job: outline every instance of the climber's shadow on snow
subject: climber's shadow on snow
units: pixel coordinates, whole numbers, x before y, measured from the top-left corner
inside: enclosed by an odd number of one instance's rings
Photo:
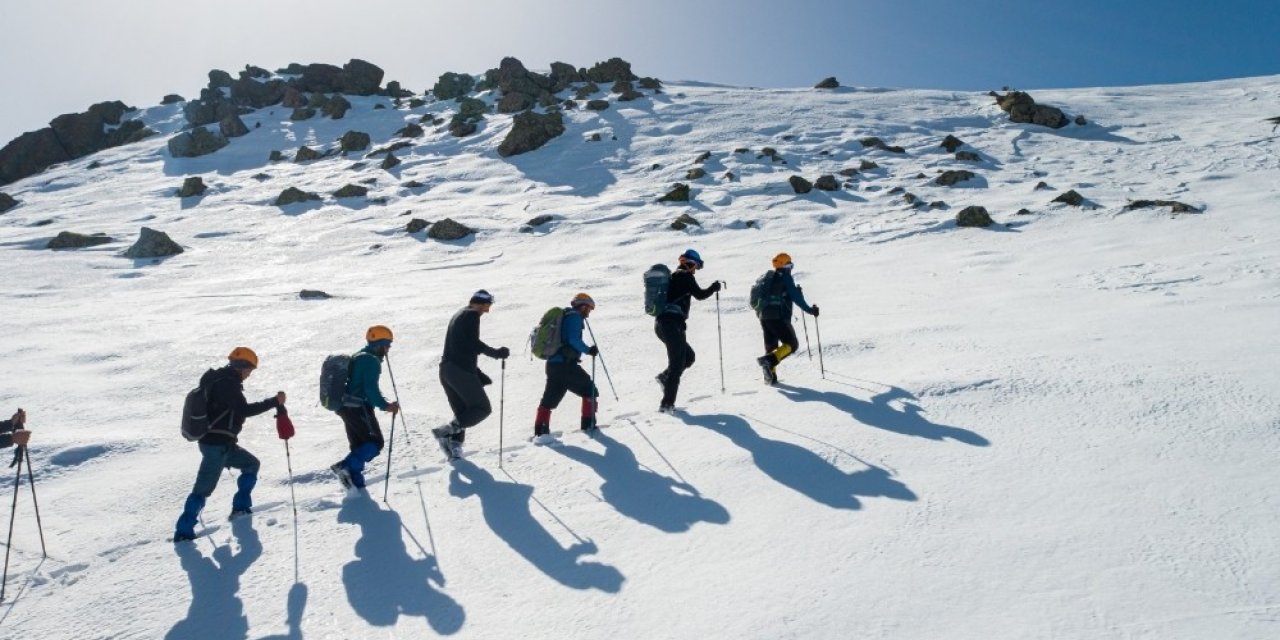
[[[423,617],[433,631],[445,635],[456,633],[463,625],[466,613],[457,602],[432,586],[432,582],[439,586],[445,583],[435,557],[414,558],[409,555],[403,539],[401,518],[396,511],[381,508],[378,503],[366,496],[345,499],[338,515],[338,521],[358,524],[362,534],[355,546],[356,559],[343,567],[343,579],[348,601],[354,611],[370,624],[377,627],[395,627],[401,615]]]
[[[572,445],[551,448],[551,450],[592,468],[604,481],[601,487],[602,497],[621,514],[665,532],[673,533],[687,531],[697,522],[724,524],[731,520],[728,511],[719,503],[701,496],[693,486],[657,473],[651,469],[641,466],[630,448],[611,438],[601,431],[594,438],[605,447],[603,454]]]
[[[695,415],[685,413],[678,414],[685,423],[711,430],[728,438],[736,445],[749,452],[758,468],[777,482],[822,504],[832,507],[852,510],[861,508],[859,497],[883,497],[914,502],[918,498],[906,485],[891,477],[887,470],[870,465],[865,469],[846,473],[823,457],[804,447],[791,443],[765,438],[755,431],[747,420],[739,416],[724,414]]]
[[[857,421],[869,426],[900,434],[940,441],[946,439],[981,447],[989,446],[990,442],[979,434],[962,428],[936,424],[925,418],[915,396],[902,388],[889,386],[887,391],[877,393],[868,400],[863,400],[841,393],[829,391],[819,391],[780,383],[774,386],[785,398],[797,402],[823,402],[841,411],[847,412]],[[895,401],[901,408],[894,407]]]
[[[212,640],[248,639],[249,626],[239,594],[240,578],[261,555],[263,547],[249,517],[241,517],[232,522],[233,542],[219,546],[207,557],[202,553],[196,541],[177,543],[174,548],[183,569],[187,573],[191,589],[191,598],[187,617],[175,624],[165,637],[174,640],[200,637]],[[233,552],[232,544],[238,544],[238,551]]]
[[[449,491],[451,495],[464,498],[479,497],[484,518],[489,527],[513,550],[557,582],[574,589],[596,589],[609,593],[619,593],[624,577],[619,570],[609,565],[581,558],[597,552],[597,547],[592,541],[581,538],[553,513],[546,511],[579,542],[566,548],[533,516],[533,487],[519,482],[498,480],[490,473],[463,458],[455,462],[450,475]]]
[[[307,600],[308,590],[305,584],[300,582],[295,582],[290,589],[287,600],[287,616],[288,632],[282,635],[268,636],[260,640],[302,640],[301,623]]]

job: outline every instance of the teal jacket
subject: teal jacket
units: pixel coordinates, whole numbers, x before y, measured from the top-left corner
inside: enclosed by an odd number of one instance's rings
[[[380,409],[386,409],[389,403],[380,392],[379,385],[382,357],[373,353],[372,348],[368,346],[353,355],[346,391],[345,404],[349,406],[364,404]]]

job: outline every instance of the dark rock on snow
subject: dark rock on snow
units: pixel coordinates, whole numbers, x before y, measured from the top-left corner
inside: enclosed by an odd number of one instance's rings
[[[411,234],[420,232],[429,227],[431,223],[423,219],[415,218],[409,221],[406,226],[406,232]]]
[[[1201,210],[1181,202],[1169,200],[1149,200],[1142,199],[1132,201],[1123,208],[1128,211],[1145,208],[1156,207],[1170,207],[1173,213],[1200,213]]]
[[[295,187],[289,187],[282,191],[274,203],[275,206],[282,206],[310,201],[317,201],[321,199],[319,195],[309,192],[305,192]]]
[[[471,75],[448,72],[442,74],[432,88],[432,93],[440,100],[454,99],[464,96],[472,91],[475,83],[474,79]]]
[[[339,140],[341,150],[345,153],[347,152],[363,150],[369,147],[371,143],[371,139],[368,133],[356,131],[347,131]]]
[[[607,100],[597,99],[592,99],[587,102],[585,106],[586,109],[596,111],[601,111],[607,109],[611,105]]]
[[[952,186],[960,182],[966,181],[976,177],[974,173],[966,170],[947,170],[938,176],[933,182],[938,185],[943,186]]]
[[[184,249],[171,239],[168,235],[163,232],[143,227],[138,240],[124,253],[125,257],[136,259],[165,257],[182,253]]]
[[[940,145],[950,153],[955,153],[957,149],[965,144],[964,142],[952,135],[948,134],[944,139]]]
[[[167,146],[171,156],[175,157],[197,157],[213,153],[230,143],[221,133],[215,133],[203,127],[199,127],[187,132],[182,133],[170,139]]]
[[[207,186],[203,182],[202,178],[198,176],[192,176],[186,178],[183,183],[177,194],[178,197],[185,198],[203,194],[207,190]]]
[[[62,231],[54,238],[49,241],[46,248],[51,249],[74,249],[85,248],[109,243],[115,240],[101,233],[96,233],[91,235],[87,235],[68,231]]]
[[[621,80],[635,80],[639,78],[631,72],[631,64],[622,59],[616,57],[603,62],[599,62],[594,65],[583,74],[588,80],[599,83]]]
[[[555,216],[548,214],[543,214],[526,221],[525,226],[532,228],[540,226],[549,222],[556,218]]]
[[[160,103],[162,105],[167,105],[181,102],[185,102],[185,98],[178,94],[166,94],[162,99]]]
[[[905,150],[899,146],[890,146],[878,137],[867,137],[859,140],[860,143],[865,147],[879,149],[887,152],[898,153],[905,153]]]
[[[0,192],[0,215],[12,209],[20,203],[7,193]]]
[[[1077,192],[1073,190],[1069,190],[1054,198],[1051,202],[1058,203],[1063,203],[1072,206],[1078,207],[1082,205],[1085,199]]]
[[[689,186],[683,183],[676,183],[670,191],[665,195],[659,198],[657,202],[688,202],[690,198],[690,190]]]
[[[671,223],[670,228],[674,230],[683,230],[691,226],[696,226],[701,227],[700,221],[698,221],[688,213],[684,213]]]
[[[838,88],[840,85],[835,77],[827,77],[816,84],[813,88],[822,89],[831,89]]]
[[[296,162],[303,162],[315,160],[322,158],[323,154],[307,146],[303,146],[296,152],[294,160]]]
[[[300,107],[294,109],[290,116],[290,120],[295,121],[304,121],[314,117],[318,113],[316,109],[308,107]]]
[[[237,114],[232,114],[219,121],[219,128],[220,132],[224,137],[229,138],[238,137],[247,135],[250,131],[245,124]]]
[[[331,194],[336,198],[365,197],[368,193],[368,188],[357,185],[348,184]]]
[[[819,177],[814,183],[814,188],[825,191],[835,191],[839,189],[838,181],[835,179],[834,175],[827,174]]]
[[[331,295],[321,290],[312,290],[302,289],[299,294],[299,298],[305,300],[323,300],[332,298]]]
[[[449,218],[446,218],[436,223],[432,224],[428,233],[428,237],[437,240],[458,240],[474,233],[474,230]]]
[[[964,161],[979,162],[983,160],[980,155],[974,152],[968,151],[960,151],[955,153],[955,159],[959,161]]]
[[[686,180],[695,180],[703,177],[707,175],[705,170],[700,167],[696,167],[687,171]]]
[[[957,225],[961,227],[987,227],[994,223],[994,222],[985,208],[980,206],[968,206],[963,209],[957,214],[956,219]]]
[[[863,171],[875,170],[880,168],[878,164],[872,161],[866,160],[862,160],[860,164],[860,170]]]
[[[798,194],[804,194],[810,192],[814,185],[802,177],[797,175],[794,175],[789,178],[789,182],[794,192]]]
[[[532,111],[526,111],[515,115],[512,128],[498,148],[499,156],[506,157],[516,155],[537,149],[565,132],[561,114],[557,111],[552,111],[545,114],[539,114]]]
[[[1017,123],[1027,123],[1051,127],[1056,129],[1065,126],[1069,121],[1066,115],[1058,108],[1045,105],[1037,104],[1031,96],[1024,92],[1012,91],[1002,96],[996,95],[996,101],[998,106],[1009,115],[1011,121]]]

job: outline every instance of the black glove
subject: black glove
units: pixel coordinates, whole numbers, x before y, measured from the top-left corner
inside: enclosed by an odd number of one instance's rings
[[[599,350],[597,345],[591,345],[588,349],[586,353],[591,356],[595,357],[599,354]]]
[[[816,305],[811,305],[812,314],[815,318],[819,316],[819,307]]]
[[[510,354],[510,349],[504,346],[497,349],[496,352],[496,358],[504,360],[508,358]]]
[[[719,281],[714,281],[710,287],[708,287],[708,291],[715,293],[720,291],[722,287],[722,283]]]
[[[482,386],[487,386],[493,383],[492,379],[486,375],[482,370],[478,370],[478,374],[482,384]]]

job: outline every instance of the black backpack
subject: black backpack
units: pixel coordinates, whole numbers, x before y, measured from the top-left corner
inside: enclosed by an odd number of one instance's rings
[[[758,318],[765,319],[780,317],[781,309],[787,300],[784,282],[777,271],[768,271],[760,276],[752,286],[750,292],[750,305],[756,312]]]
[[[354,358],[347,354],[328,355],[323,362],[319,382],[320,405],[331,411],[339,411],[344,405],[344,398],[350,375],[351,366]]]
[[[210,429],[211,425],[220,421],[229,413],[229,409],[210,421],[208,414],[208,389],[201,384],[187,393],[184,401],[180,427],[183,437],[188,441],[197,441],[212,431],[231,434],[229,431]],[[208,384],[213,384],[213,379]]]

